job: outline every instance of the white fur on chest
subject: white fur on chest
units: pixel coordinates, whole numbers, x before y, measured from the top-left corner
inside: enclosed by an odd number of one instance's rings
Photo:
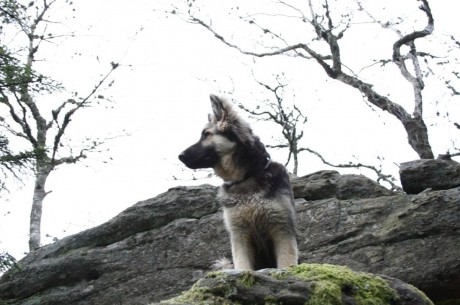
[[[280,195],[269,197],[263,192],[241,193],[234,194],[226,192],[222,187],[218,194],[218,198],[223,206],[223,213],[225,225],[229,231],[235,230],[245,230],[249,229],[264,230],[276,223],[285,223],[291,216],[292,210],[290,200],[288,196]]]

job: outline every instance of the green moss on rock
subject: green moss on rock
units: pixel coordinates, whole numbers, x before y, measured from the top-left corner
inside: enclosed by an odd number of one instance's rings
[[[175,298],[165,301],[163,301],[159,304],[192,304],[213,305],[219,304],[222,305],[239,305],[238,303],[232,302],[222,297],[216,296],[206,287],[198,287],[197,288],[195,284],[190,290],[184,292],[179,296]]]
[[[323,304],[338,305],[342,304],[342,295],[344,294],[353,296],[357,305],[375,305],[394,304],[398,297],[396,292],[389,285],[385,280],[377,276],[365,273],[355,272],[346,267],[342,266],[323,264],[304,264],[287,268],[284,272],[278,273],[275,272],[271,274],[278,279],[283,279],[292,276],[308,281],[314,281],[314,288],[308,305],[318,305]]]
[[[270,305],[281,304],[322,305],[341,305],[345,304],[364,305],[389,305],[402,304],[397,292],[390,285],[387,279],[371,274],[353,271],[347,267],[323,264],[304,264],[283,269],[270,269],[258,272],[233,270],[218,272],[212,272],[199,281],[189,290],[170,300],[161,302],[161,304],[218,304],[225,305],[248,304],[265,304]],[[433,305],[424,295],[414,288],[413,290],[405,288],[422,300],[423,305]]]
[[[227,298],[236,292],[234,284],[230,279],[227,274],[221,271],[214,271],[208,273],[204,278],[200,280],[189,289],[177,297],[166,301],[163,301],[159,304],[192,304],[215,305],[217,304],[222,305],[240,305],[240,303],[228,300]],[[201,286],[203,281],[212,280],[215,284],[212,291],[210,288]],[[216,290],[221,292],[222,296],[216,295]]]
[[[256,281],[256,277],[254,276],[254,272],[248,271],[246,271],[242,273],[238,280],[238,283],[248,288],[252,287],[255,283]]]

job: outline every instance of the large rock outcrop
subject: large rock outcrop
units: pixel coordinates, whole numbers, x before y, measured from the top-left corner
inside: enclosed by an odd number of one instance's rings
[[[220,207],[215,199],[216,187],[207,185],[196,187],[177,187],[152,199],[137,203],[106,223],[43,247],[28,255],[0,279],[0,303],[13,304],[147,304],[171,298],[188,289],[208,272],[215,259],[231,256],[229,240],[223,225]],[[297,198],[296,203],[300,256],[301,263],[324,263],[348,266],[353,270],[374,273],[397,278],[422,290],[435,302],[451,299],[460,299],[460,187],[447,190],[428,190],[416,195],[393,193],[360,176],[346,175],[341,177],[337,172],[323,171],[292,181]]]

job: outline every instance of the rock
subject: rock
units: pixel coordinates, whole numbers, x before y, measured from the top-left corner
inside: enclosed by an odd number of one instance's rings
[[[404,191],[409,194],[417,194],[429,188],[436,190],[446,190],[460,186],[460,163],[449,159],[445,160],[441,159],[423,159],[400,164],[400,177],[402,186]]]
[[[0,278],[0,304],[63,304],[76,305],[147,304],[170,298],[189,288],[206,274],[215,260],[224,257],[231,257],[229,237],[224,227],[220,208],[215,199],[216,187],[204,185],[197,187],[177,187],[152,199],[137,203],[106,223],[43,247],[28,255],[18,263],[19,269],[13,268]],[[340,195],[340,181],[357,181],[340,175],[330,174],[329,181],[313,180],[316,185],[328,185],[333,180],[336,188],[331,197],[314,200],[296,200],[298,235],[301,263],[311,263],[343,265],[358,271],[384,275],[399,279],[422,290],[435,302],[451,299],[460,300],[458,285],[460,279],[460,188],[436,191],[427,191],[412,197],[401,193],[383,196],[380,191],[366,194],[360,187],[351,187],[352,183],[344,183],[350,186],[350,195]],[[296,198],[305,196],[296,191]],[[306,185],[303,190],[315,189]]]
[[[319,171],[303,177],[292,180],[292,186],[297,198],[303,198],[307,200],[317,200],[330,198],[347,199],[370,198],[393,195],[393,192],[380,185],[376,182],[362,175],[341,175],[336,171],[324,170],[326,171]]]
[[[385,196],[389,196],[393,195],[393,192],[387,189],[376,182],[362,175],[342,175],[338,182],[338,188],[335,197],[342,200],[353,199],[358,199],[373,198]]]
[[[317,200],[329,198],[333,198],[337,192],[338,186],[338,181],[341,175],[336,171],[319,171],[300,178],[294,179],[291,181],[293,190],[296,198],[303,198],[307,200]]]
[[[336,199],[330,199],[305,203],[297,207],[300,256],[302,262],[328,263],[348,266],[354,270],[382,274],[400,279],[417,287],[423,291],[434,301],[446,299],[460,299],[458,284],[460,280],[460,226],[460,187],[451,190],[426,192],[412,197],[402,194],[375,198],[343,201]]]
[[[204,274],[201,270],[209,270],[209,256],[220,257],[219,249],[227,247],[226,232],[222,225],[220,216],[216,213],[219,207],[215,199],[216,188],[208,185],[197,187],[177,187],[152,199],[140,202],[127,209],[110,221],[99,226],[66,238],[31,253],[18,263],[19,269],[14,268],[0,279],[0,305],[4,299],[13,299],[12,304],[65,304],[117,304],[121,299],[123,304],[142,304],[175,294],[191,285]],[[216,249],[210,249],[206,241],[213,241]]]
[[[255,272],[250,271],[230,270],[209,273],[189,290],[175,298],[161,303],[162,304],[194,304],[198,305],[207,304],[261,304],[324,305],[331,304],[344,305],[367,304],[392,305],[428,305],[433,304],[424,294],[412,286],[390,277],[382,277],[370,274],[353,272],[349,268],[341,266],[313,264],[303,264],[298,266],[282,269],[267,269]]]

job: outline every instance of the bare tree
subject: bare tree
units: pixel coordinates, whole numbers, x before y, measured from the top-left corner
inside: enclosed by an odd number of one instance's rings
[[[286,167],[293,159],[293,169],[292,173],[297,176],[298,172],[299,160],[299,153],[304,150],[300,146],[299,142],[303,138],[304,134],[302,125],[307,123],[307,117],[302,114],[301,110],[292,102],[292,106],[288,106],[284,98],[284,92],[287,84],[283,83],[280,75],[276,75],[276,84],[273,86],[259,81],[255,79],[256,82],[267,91],[268,91],[273,98],[267,98],[262,102],[263,106],[257,106],[256,109],[250,109],[238,102],[239,107],[258,120],[271,121],[280,126],[282,135],[287,144],[267,145],[270,148],[288,148],[288,157],[286,163]]]
[[[34,69],[39,51],[45,43],[51,43],[60,36],[52,33],[50,29],[54,23],[51,21],[52,7],[58,4],[71,5],[71,2],[56,0],[43,0],[25,5],[16,0],[0,0],[0,16],[4,31],[8,30],[14,33],[19,45],[15,51],[10,51],[5,43],[1,41],[1,49],[3,54],[8,56],[8,65],[2,67],[4,77],[0,84],[0,110],[4,115],[0,125],[9,136],[27,142],[33,153],[33,161],[35,181],[30,218],[30,228],[29,247],[31,252],[40,246],[41,238],[41,222],[43,201],[49,193],[44,186],[51,172],[61,165],[76,163],[86,158],[87,154],[96,150],[105,141],[101,140],[91,140],[75,153],[70,149],[65,149],[64,137],[76,113],[93,105],[94,101],[102,97],[96,94],[119,64],[113,63],[106,73],[85,96],[80,97],[77,93],[73,93],[71,97],[57,105],[50,111],[46,103],[40,103],[46,96],[50,96],[64,89],[61,84],[39,73]]]
[[[210,32],[220,41],[244,54],[256,57],[266,57],[282,55],[296,57],[306,60],[313,60],[322,67],[328,76],[358,90],[370,104],[392,115],[400,121],[405,130],[409,144],[419,157],[425,159],[435,158],[428,137],[428,129],[423,117],[424,103],[423,97],[424,81],[424,75],[421,66],[423,62],[420,58],[428,58],[431,54],[417,50],[416,42],[432,34],[434,27],[434,21],[428,0],[420,0],[420,8],[426,19],[425,28],[406,33],[396,30],[399,38],[392,44],[392,58],[381,62],[383,64],[393,63],[399,69],[401,76],[413,87],[413,110],[410,114],[402,105],[397,103],[385,94],[377,91],[372,84],[365,81],[348,68],[343,62],[340,43],[346,32],[352,24],[350,15],[342,15],[341,20],[334,20],[333,16],[340,16],[340,14],[334,14],[328,0],[322,0],[320,6],[315,6],[312,0],[307,1],[306,7],[298,8],[287,2],[280,0],[275,3],[291,13],[287,14],[279,13],[241,14],[240,19],[254,29],[261,31],[268,41],[274,42],[272,46],[264,47],[262,51],[248,49],[235,41],[237,35],[226,36],[215,30],[211,22],[207,22],[200,15],[200,8],[194,9],[195,1],[187,1],[188,7],[187,12],[181,12],[177,7],[171,12],[178,15],[184,13],[188,21],[201,26]],[[269,18],[278,18],[283,17],[299,21],[304,25],[309,25],[315,37],[310,41],[291,43],[286,37],[289,33],[282,33],[263,24]],[[379,22],[383,26],[393,29],[392,23]],[[358,10],[365,10],[360,2],[355,1]],[[327,49],[318,46],[319,42],[325,43]],[[408,51],[404,52],[407,45]],[[259,47],[263,44],[258,42]],[[302,26],[301,31],[305,31]],[[378,21],[374,18],[374,22]]]
[[[300,109],[293,103],[292,108],[287,106],[285,101],[284,94],[287,85],[280,80],[281,76],[276,75],[276,84],[272,86],[256,80],[257,83],[269,92],[274,99],[268,98],[262,101],[261,106],[257,106],[256,109],[250,109],[238,102],[239,107],[256,119],[273,122],[282,127],[282,134],[287,143],[286,144],[266,145],[269,148],[288,148],[288,158],[286,164],[287,166],[292,158],[294,163],[292,174],[298,175],[299,159],[299,154],[303,152],[309,153],[315,156],[321,160],[323,164],[336,168],[340,168],[365,169],[369,170],[375,174],[379,183],[384,182],[388,183],[392,190],[398,191],[402,189],[395,183],[396,179],[391,175],[384,173],[383,168],[357,162],[358,163],[351,162],[339,164],[334,164],[329,161],[319,152],[301,144],[300,141],[304,135],[303,128],[307,121],[307,117],[303,115]]]

